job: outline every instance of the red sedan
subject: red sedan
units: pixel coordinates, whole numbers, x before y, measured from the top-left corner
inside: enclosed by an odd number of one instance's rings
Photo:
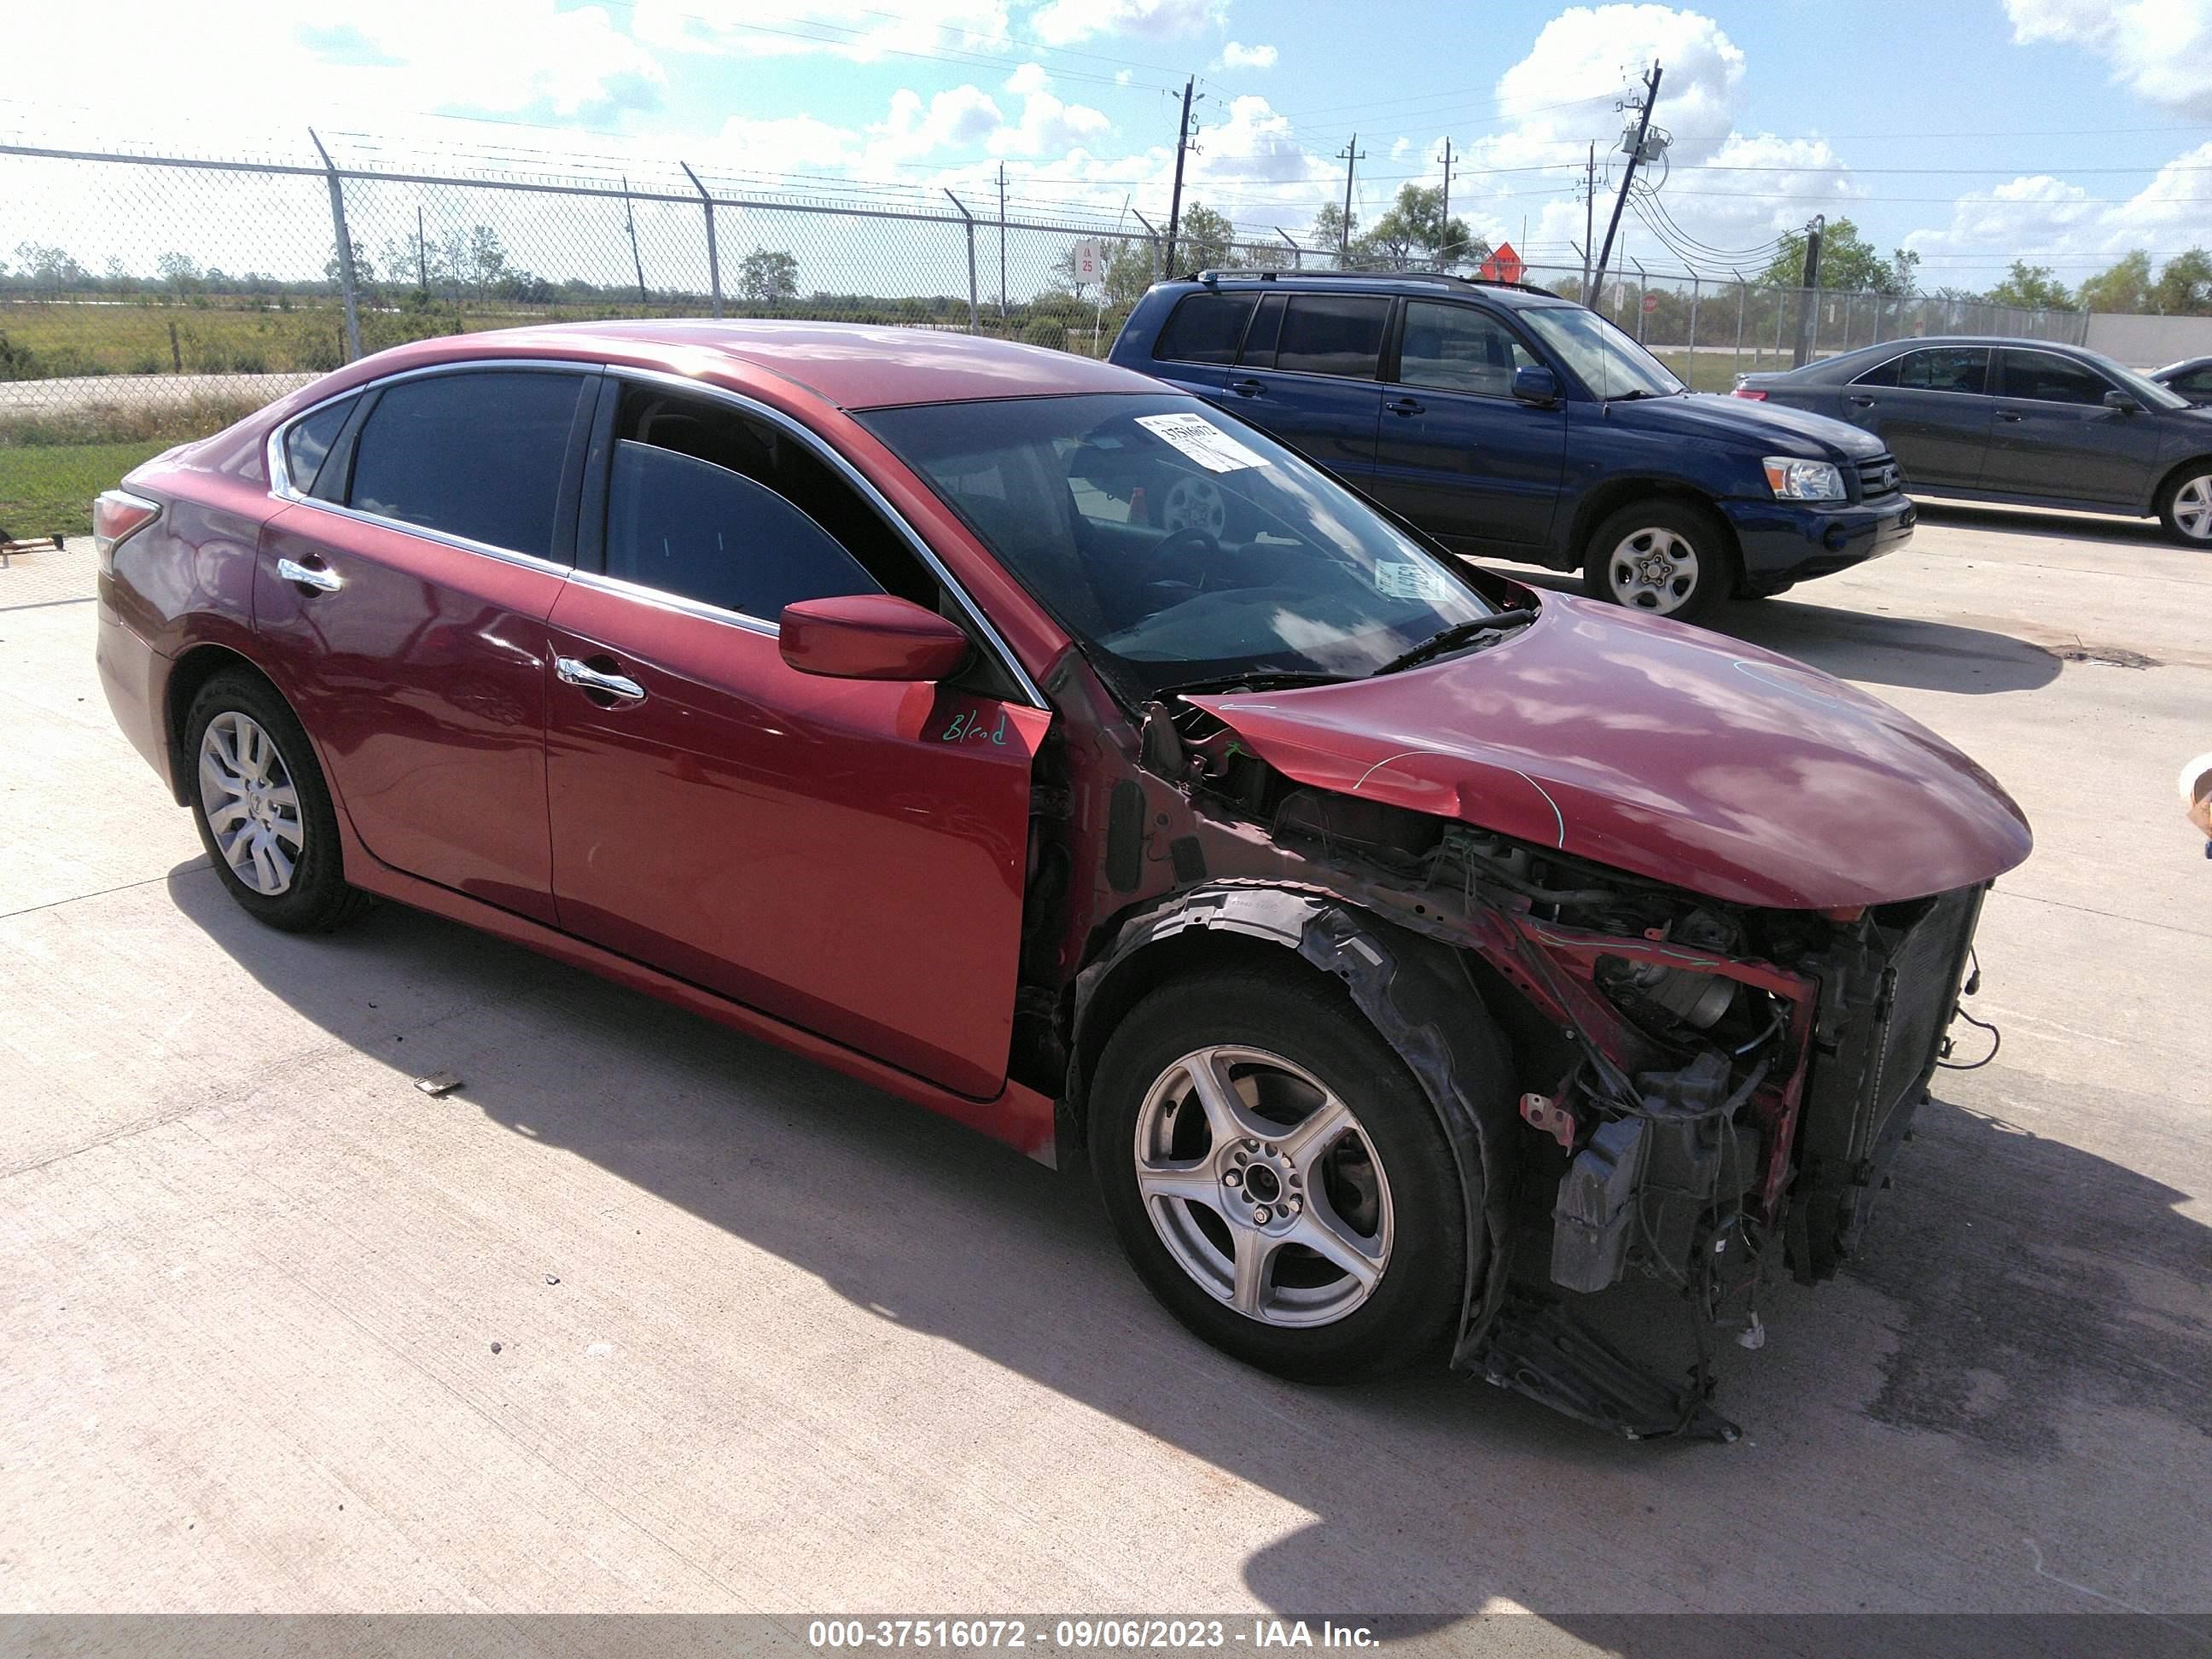
[[[1063,354],[927,333],[806,324],[665,322],[555,327],[422,342],[351,365],[222,433],[146,465],[99,502],[101,677],[121,726],[195,817],[222,881],[272,927],[328,929],[377,896],[463,920],[809,1054],[1054,1162],[1083,1146],[1135,1267],[1176,1316],[1233,1355],[1305,1379],[1370,1376],[1432,1352],[1625,1433],[1731,1432],[1696,1383],[1662,1382],[1575,1326],[1569,1297],[1656,1273],[1689,1290],[1700,1346],[1782,1263],[1820,1278],[1853,1249],[1955,1012],[1983,890],[2030,848],[2022,815],[1984,772],[1896,710],[1784,657],[1471,570],[1262,434],[1139,375]]]

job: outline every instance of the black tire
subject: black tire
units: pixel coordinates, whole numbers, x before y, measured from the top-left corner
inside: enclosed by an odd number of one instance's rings
[[[336,811],[307,736],[285,701],[267,681],[251,672],[233,671],[215,675],[194,696],[185,718],[183,753],[187,798],[196,828],[222,884],[246,913],[273,927],[294,933],[327,932],[351,920],[371,905],[371,896],[346,884]],[[299,843],[287,884],[280,892],[263,892],[247,884],[234,869],[210,821],[203,780],[202,751],[208,728],[226,715],[243,715],[265,733],[296,799]]]
[[[1088,1146],[1105,1205],[1126,1254],[1152,1294],[1194,1334],[1237,1358],[1294,1381],[1337,1383],[1387,1374],[1434,1352],[1453,1334],[1462,1304],[1467,1214],[1451,1151],[1431,1102],[1397,1056],[1335,983],[1297,973],[1243,969],[1181,978],[1153,990],[1125,1017],[1105,1048],[1091,1091]],[[1290,1328],[1245,1316],[1198,1281],[1170,1249],[1138,1188],[1137,1128],[1147,1097],[1185,1055],[1217,1044],[1264,1050],[1304,1069],[1351,1108],[1365,1145],[1345,1139],[1357,1166],[1370,1148],[1385,1178],[1391,1238],[1380,1277],[1358,1304],[1330,1322]],[[1292,1250],[1273,1257],[1279,1276],[1288,1261],[1309,1276],[1328,1265]],[[1230,1237],[1219,1211],[1212,1211],[1213,1231]]]
[[[2185,546],[2199,549],[2212,548],[2212,518],[2203,512],[2203,504],[2212,504],[2212,459],[2184,465],[2160,489],[2156,512],[2170,539]],[[2191,492],[2191,498],[2186,505],[2186,520],[2199,526],[2196,533],[2185,527],[2184,491]]]
[[[1655,496],[1613,513],[1596,527],[1586,547],[1583,579],[1590,597],[1690,623],[1703,623],[1738,590],[1741,580],[1738,556],[1728,529],[1713,513],[1688,501]],[[1613,555],[1632,538],[1650,543],[1649,550],[1672,566],[1673,578],[1654,585],[1662,592],[1680,586],[1674,608],[1662,611],[1656,594],[1615,580],[1625,574]],[[1670,555],[1675,546],[1686,546],[1693,556],[1689,570]]]

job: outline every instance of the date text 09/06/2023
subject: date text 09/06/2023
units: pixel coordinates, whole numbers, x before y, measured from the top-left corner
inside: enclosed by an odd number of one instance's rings
[[[1370,1649],[1381,1646],[1381,1638],[1370,1626],[1256,1617],[1242,1620],[1123,1618],[1031,1620],[1018,1619],[836,1619],[811,1620],[807,1629],[808,1645],[818,1650],[908,1648],[1102,1650],[1248,1648],[1262,1650],[1304,1648]]]

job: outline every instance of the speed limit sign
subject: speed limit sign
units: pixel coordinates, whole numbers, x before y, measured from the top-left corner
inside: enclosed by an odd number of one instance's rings
[[[1103,268],[1099,242],[1094,239],[1085,239],[1076,243],[1073,251],[1073,275],[1078,284],[1086,284],[1100,279]]]

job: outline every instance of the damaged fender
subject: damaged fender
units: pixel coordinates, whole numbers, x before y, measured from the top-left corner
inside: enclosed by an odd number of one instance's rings
[[[1104,994],[1149,950],[1193,930],[1214,930],[1282,947],[1345,984],[1355,1004],[1406,1063],[1437,1112],[1452,1150],[1468,1218],[1463,1306],[1451,1362],[1457,1368],[1476,1364],[1488,1329],[1504,1304],[1511,1257],[1514,1158],[1510,1137],[1518,1129],[1510,1063],[1501,1036],[1454,951],[1351,908],[1327,893],[1279,886],[1224,882],[1185,890],[1125,921],[1106,952],[1079,975],[1075,986],[1075,1036],[1066,1099],[1080,1110],[1088,1080],[1082,1058],[1103,1048],[1105,1033],[1093,1029],[1098,1012],[1124,1000]]]

